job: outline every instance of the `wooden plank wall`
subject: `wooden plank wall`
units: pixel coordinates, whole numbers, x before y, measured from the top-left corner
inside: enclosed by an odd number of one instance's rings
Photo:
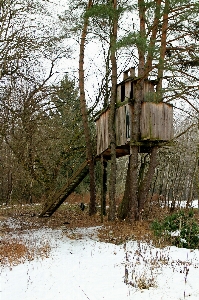
[[[117,102],[121,102],[121,84],[117,86]]]
[[[116,138],[116,145],[119,146],[125,145],[127,143],[126,122],[126,114],[128,113],[130,117],[130,106],[127,104],[120,107],[116,110],[115,122]],[[97,155],[101,154],[104,151],[109,148],[109,142],[108,125],[108,121],[109,111],[107,110],[108,111],[104,112],[96,122],[97,138]]]
[[[141,141],[147,140],[150,141],[170,141],[173,137],[173,110],[172,106],[164,103],[143,102],[142,107],[140,123]],[[116,118],[115,122],[116,134],[116,146],[122,146],[126,145],[129,141],[127,126],[127,119],[126,115],[129,114],[129,119],[130,125],[132,121],[133,106],[127,104],[120,107],[116,110]],[[108,120],[109,112],[108,110],[102,114],[96,122],[97,136],[97,155],[99,155],[107,149],[109,148]]]
[[[125,97],[124,101],[131,98],[130,95],[131,95],[131,91],[132,85],[131,87],[132,79],[126,80],[126,81],[122,83],[117,86],[117,101],[118,103],[121,102],[121,85],[124,84],[125,84]],[[144,95],[146,95],[145,99],[147,96],[150,92],[150,94],[154,92],[154,85],[148,80],[147,79],[144,83]],[[135,83],[132,84],[135,85]],[[134,99],[134,94],[133,97]]]
[[[140,123],[141,136],[141,140],[156,140],[167,141],[172,139],[173,137],[173,110],[172,106],[164,103],[160,103],[144,102],[142,105],[142,109]]]
[[[146,93],[153,92],[154,92],[154,85],[152,84],[153,83],[148,80],[147,79],[144,83],[144,96]]]
[[[108,126],[108,122],[109,110],[106,110],[96,121],[97,139],[97,155],[99,155],[109,147],[109,139]]]
[[[116,114],[115,118],[116,122],[115,121],[116,138],[116,145],[119,146],[123,145],[125,144],[125,140],[126,136],[125,133],[126,123],[125,106],[122,106],[116,110]]]
[[[127,99],[129,100],[130,99],[131,89],[131,81],[129,80],[130,81],[126,81],[125,84],[125,99],[123,101],[127,100]],[[121,85],[122,84],[118,85],[117,90],[117,102],[120,103],[121,101]]]

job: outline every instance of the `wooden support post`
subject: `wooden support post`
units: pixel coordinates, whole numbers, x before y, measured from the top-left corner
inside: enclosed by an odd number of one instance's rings
[[[101,158],[101,189],[101,222],[103,222],[103,216],[107,215],[106,214],[106,201],[107,185],[107,163],[104,159],[102,153]]]

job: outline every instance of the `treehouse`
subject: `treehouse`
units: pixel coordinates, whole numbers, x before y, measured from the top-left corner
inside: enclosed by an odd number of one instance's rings
[[[159,102],[155,99],[156,95],[155,90],[155,81],[146,79],[144,83],[144,101],[141,105],[140,126],[140,137],[139,141],[135,143],[130,137],[133,123],[134,99],[134,95],[136,80],[134,68],[131,68],[123,73],[123,81],[117,85],[117,105],[115,117],[116,145],[116,156],[119,157],[130,154],[130,145],[135,144],[139,146],[139,151],[148,153],[154,145],[160,146],[171,140],[173,137],[173,109],[172,105],[161,102]],[[109,109],[108,107],[107,109],[102,111],[96,120],[97,140],[97,156],[103,155],[105,159],[110,159],[110,147],[108,127]]]
[[[149,80],[145,80],[144,87],[144,101],[141,105],[140,126],[140,140],[135,142],[131,138],[131,133],[133,122],[134,100],[134,95],[136,80],[135,73],[135,69],[132,68],[124,72],[123,76],[124,76],[123,80],[117,87],[117,106],[115,118],[116,142],[116,156],[119,157],[130,154],[130,145],[137,144],[139,147],[140,152],[144,152],[149,153],[152,147],[156,145],[160,146],[169,141],[173,138],[173,109],[171,105],[161,102],[155,101],[155,82]],[[46,202],[42,212],[40,213],[39,217],[50,217],[59,207],[74,190],[85,177],[89,171],[88,161],[86,159],[74,172],[72,176],[58,192],[52,190],[51,197]],[[97,138],[97,159],[102,155],[105,160],[104,161],[110,159],[110,147],[108,126],[109,112],[109,108],[101,112],[96,120]],[[106,172],[104,167],[103,180],[104,182],[106,177]]]

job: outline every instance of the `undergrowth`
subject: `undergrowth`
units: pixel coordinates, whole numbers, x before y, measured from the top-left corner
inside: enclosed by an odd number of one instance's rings
[[[163,241],[163,240],[175,246],[180,247],[192,249],[199,249],[199,226],[194,216],[194,209],[188,210],[181,210],[166,217],[162,220],[156,220],[152,222],[151,227],[154,234],[159,240]]]
[[[17,238],[10,238],[9,240],[3,239],[1,239],[0,244],[0,262],[1,266],[9,266],[11,267],[17,265],[26,261],[31,261],[36,258],[45,258],[49,257],[49,254],[51,250],[49,243],[47,242],[42,241],[39,245],[35,246],[34,244],[34,247],[28,244],[25,240],[21,240]]]

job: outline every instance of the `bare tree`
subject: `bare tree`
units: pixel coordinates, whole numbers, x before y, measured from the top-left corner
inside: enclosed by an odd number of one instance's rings
[[[86,15],[84,18],[84,22],[82,30],[80,45],[79,62],[79,79],[80,99],[82,116],[83,120],[84,132],[86,141],[87,157],[89,166],[90,184],[90,199],[89,214],[92,215],[96,213],[96,200],[95,179],[95,159],[93,154],[92,145],[92,141],[91,136],[88,119],[88,115],[85,96],[84,77],[84,56],[85,56],[84,52],[88,25],[89,19]],[[91,8],[93,3],[92,0],[88,0],[87,11]]]

